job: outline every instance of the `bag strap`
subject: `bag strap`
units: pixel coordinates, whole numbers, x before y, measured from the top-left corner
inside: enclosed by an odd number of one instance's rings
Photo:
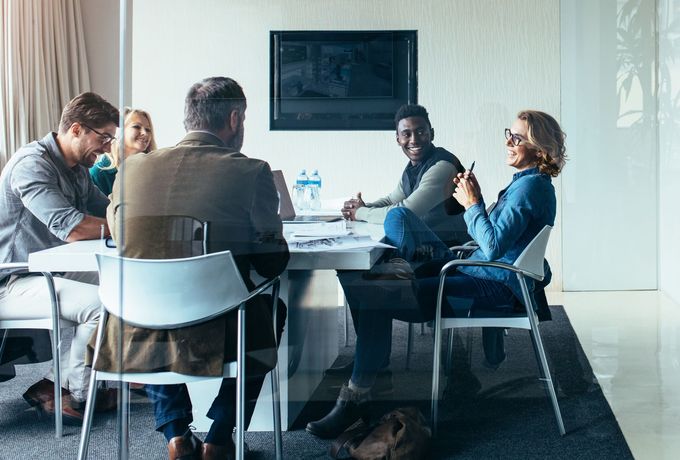
[[[348,449],[352,443],[358,440],[361,440],[367,436],[372,430],[373,426],[368,425],[361,420],[359,422],[346,430],[334,440],[330,448],[329,454],[331,458],[338,459],[338,456],[342,449]]]

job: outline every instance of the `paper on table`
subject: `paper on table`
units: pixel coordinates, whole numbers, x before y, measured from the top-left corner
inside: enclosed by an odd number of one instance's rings
[[[323,222],[313,223],[295,224],[294,230],[291,234],[292,237],[328,237],[345,236],[350,234],[350,232],[347,228],[345,221],[339,221],[337,222]]]
[[[371,239],[368,235],[348,235],[347,236],[329,237],[323,238],[301,237],[292,237],[288,239],[288,244],[290,252],[314,252],[337,251],[342,251],[363,248],[393,248],[395,247]]]

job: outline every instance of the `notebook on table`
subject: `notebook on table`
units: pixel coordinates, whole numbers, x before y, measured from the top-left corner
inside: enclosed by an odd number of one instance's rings
[[[298,216],[293,205],[290,193],[281,170],[272,170],[275,185],[279,196],[279,215],[282,221],[287,224],[292,223],[319,222],[330,222],[342,220],[342,218],[338,213],[325,215],[312,215]]]

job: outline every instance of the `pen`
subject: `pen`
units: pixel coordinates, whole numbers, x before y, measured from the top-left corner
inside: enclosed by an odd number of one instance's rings
[[[470,172],[474,171],[473,170],[475,165],[475,161],[474,160],[469,169]]]

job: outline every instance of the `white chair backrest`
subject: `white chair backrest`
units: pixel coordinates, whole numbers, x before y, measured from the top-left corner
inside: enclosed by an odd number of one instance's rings
[[[532,273],[541,279],[544,277],[544,261],[547,245],[552,227],[548,225],[546,225],[527,246],[515,261],[514,266],[526,272]]]
[[[97,254],[100,282],[99,291],[100,299],[108,312],[121,318],[130,324],[143,327],[168,329],[199,322],[230,306],[236,308],[249,293],[241,277],[230,251],[224,251],[211,254],[181,259],[134,259],[111,255]]]

